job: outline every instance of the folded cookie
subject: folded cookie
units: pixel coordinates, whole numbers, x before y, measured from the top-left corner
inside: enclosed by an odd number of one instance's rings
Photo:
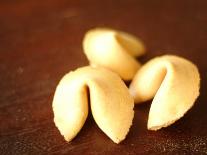
[[[163,127],[166,127],[172,124],[179,119],[193,106],[196,99],[199,96],[200,80],[199,72],[197,68],[193,63],[186,59],[177,56],[171,55],[164,55],[166,56],[157,57],[152,59],[140,68],[140,69],[136,74],[131,84],[129,89],[131,94],[134,98],[136,103],[140,103],[149,100],[153,98],[152,103],[150,109],[148,121],[148,130],[157,130]]]
[[[129,92],[126,86],[119,76],[115,73],[106,69],[99,67],[96,68],[92,67],[82,67],[65,75],[61,80],[56,89],[53,101],[54,121],[61,134],[64,136],[65,140],[70,141],[76,136],[81,129],[85,122],[88,114],[88,108],[91,107],[92,114],[96,123],[102,131],[116,143],[118,143],[125,139],[133,120],[134,114],[133,108],[134,106],[134,101]]]
[[[83,46],[84,52],[86,55],[91,65],[96,66],[100,66],[105,67],[117,73],[121,76],[122,79],[127,80],[131,80],[137,71],[140,67],[140,63],[135,59],[135,57],[143,55],[145,52],[145,48],[142,42],[136,37],[130,34],[124,32],[111,29],[107,28],[96,28],[88,31],[85,35],[83,41]]]

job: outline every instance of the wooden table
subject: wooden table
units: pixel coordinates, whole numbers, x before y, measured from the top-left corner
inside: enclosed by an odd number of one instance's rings
[[[52,154],[131,154],[207,154],[207,0],[182,0],[167,1],[161,0],[154,1],[136,0],[109,0],[99,1],[95,0],[91,1],[81,0],[47,0],[43,1],[29,0],[16,0],[10,1],[2,0],[0,4],[0,123],[0,154],[17,155],[30,154],[28,155]],[[138,36],[143,40],[147,48],[147,54],[139,60],[143,63],[155,56],[166,54],[174,54],[182,56],[194,62],[199,68],[202,80],[201,90],[201,94],[193,108],[181,119],[171,126],[156,132],[148,131],[146,127],[150,102],[135,107],[135,116],[133,125],[126,139],[119,145],[113,143],[97,126],[91,116],[89,118],[81,131],[75,139],[70,143],[65,142],[53,122],[53,115],[51,104],[56,85],[64,74],[81,66],[88,65],[88,61],[83,53],[82,46],[82,41],[84,33],[89,29],[98,26],[106,26],[126,31]]]

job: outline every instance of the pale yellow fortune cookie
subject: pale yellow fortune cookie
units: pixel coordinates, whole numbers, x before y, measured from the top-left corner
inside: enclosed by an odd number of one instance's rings
[[[137,71],[140,67],[140,63],[135,59],[135,57],[143,55],[145,52],[145,48],[143,44],[139,39],[132,35],[124,32],[111,29],[107,28],[96,28],[88,31],[85,35],[83,41],[83,46],[84,52],[86,55],[91,65],[96,66],[100,66],[105,67],[119,74],[123,80],[131,80]]]
[[[169,55],[154,58],[141,67],[142,68],[138,71],[130,85],[130,92],[134,98],[136,103],[140,103],[152,99],[154,96],[150,109],[148,121],[148,130],[157,130],[163,127],[166,127],[172,124],[179,119],[193,106],[196,99],[199,96],[200,80],[199,72],[196,66],[191,62],[183,58],[177,56]]]
[[[119,76],[115,73],[106,69],[100,67],[96,68],[90,67],[82,67],[65,75],[61,80],[58,86],[57,86],[53,101],[54,121],[61,134],[63,135],[66,141],[71,141],[78,133],[81,129],[85,122],[88,114],[88,108],[91,107],[92,114],[96,123],[102,131],[116,143],[118,143],[124,140],[131,126],[134,115],[134,101],[129,92],[126,86]],[[89,104],[89,100],[90,102],[90,107]]]

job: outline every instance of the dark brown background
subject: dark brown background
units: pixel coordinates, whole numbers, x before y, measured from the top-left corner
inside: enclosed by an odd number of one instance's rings
[[[29,0],[1,0],[0,3],[0,154],[58,154],[126,154],[207,154],[207,37],[207,0],[176,0],[172,1],[160,0],[152,1],[138,0],[131,1],[115,0],[111,1],[107,0],[102,1],[70,0],[47,0],[43,1]],[[147,54],[141,58],[142,64],[154,56],[170,53],[179,55],[189,59],[195,63],[199,67],[202,79],[201,94],[195,105],[184,117],[168,128],[155,132],[147,131],[146,126],[150,103],[135,107],[135,114],[134,123],[125,141],[118,145],[114,144],[97,126],[91,117],[87,121],[80,133],[71,143],[66,143],[54,125],[51,104],[56,85],[64,74],[71,70],[89,63],[84,55],[81,44],[84,33],[89,29],[97,26],[107,26],[129,32],[140,37],[146,45],[147,49]]]

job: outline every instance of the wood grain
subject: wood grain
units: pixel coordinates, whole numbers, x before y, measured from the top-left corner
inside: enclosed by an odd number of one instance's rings
[[[168,1],[160,0],[156,1],[134,0],[120,0],[88,1],[80,0],[74,1],[60,0],[46,1],[24,0],[15,0],[11,1],[1,0],[0,5],[0,123],[0,155],[21,154],[95,154],[187,154],[207,154],[207,98],[206,94],[207,90],[207,17],[207,1],[203,0],[198,1],[188,0],[178,1],[180,0]],[[119,145],[114,144],[97,126],[91,116],[86,123],[78,136],[70,143],[66,143],[54,125],[51,104],[56,85],[64,74],[80,66],[88,65],[88,62],[82,51],[82,39],[84,34],[87,30],[97,26],[109,26],[113,28],[126,31],[138,36],[145,42],[147,49],[147,54],[140,59],[143,63],[155,56],[169,53],[179,55],[191,60],[199,67],[202,79],[201,94],[197,101],[195,106],[180,120],[173,125],[167,128],[156,132],[148,131],[146,127],[150,102],[145,104],[136,106],[135,113],[134,123],[125,141]]]

